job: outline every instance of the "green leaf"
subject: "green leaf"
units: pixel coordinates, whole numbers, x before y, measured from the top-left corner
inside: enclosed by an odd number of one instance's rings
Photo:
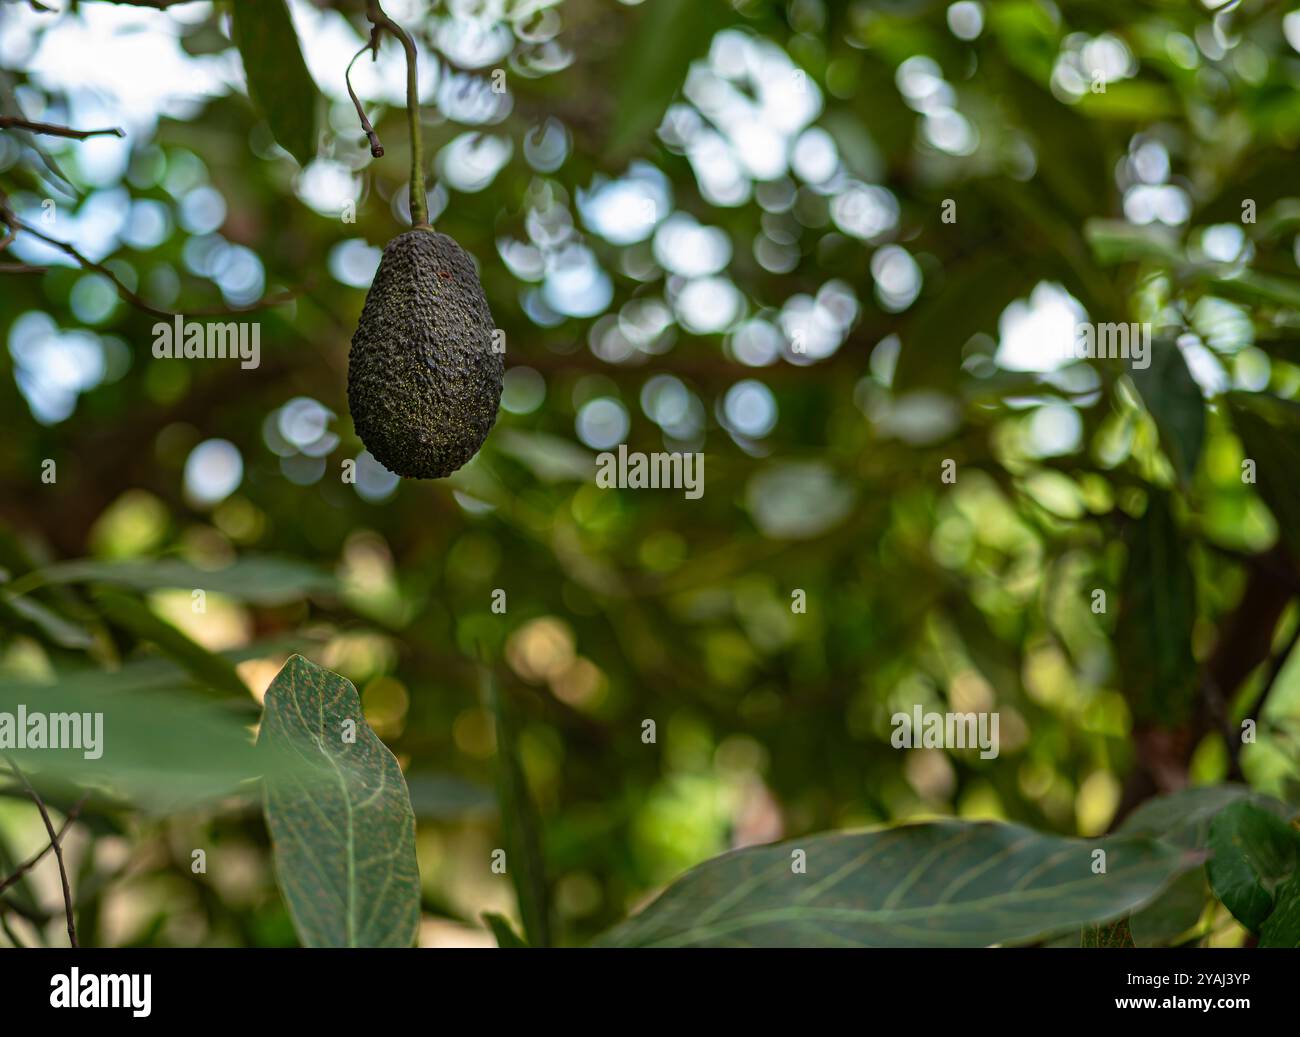
[[[1276,906],[1261,928],[1259,947],[1280,947],[1295,948],[1300,947],[1300,874],[1296,874],[1283,886],[1277,891]]]
[[[1234,425],[1242,440],[1246,459],[1253,461],[1258,492],[1276,519],[1281,538],[1295,558],[1300,559],[1300,484],[1295,477],[1300,468],[1300,421],[1293,410],[1270,397],[1233,392],[1227,398]]]
[[[230,36],[241,54],[250,98],[268,123],[277,142],[293,155],[300,165],[307,165],[316,154],[319,92],[308,71],[285,0],[234,0]]]
[[[1106,266],[1127,262],[1147,260],[1168,266],[1181,266],[1185,258],[1175,233],[1155,224],[1137,226],[1121,220],[1089,219],[1084,226],[1084,234],[1098,264]]]
[[[237,672],[233,662],[202,647],[177,628],[156,615],[141,601],[115,591],[101,589],[93,595],[99,609],[108,620],[139,638],[153,643],[187,670],[204,686],[230,696],[242,699],[248,697],[249,691]]]
[[[528,948],[527,942],[516,933],[508,921],[502,915],[494,913],[484,913],[482,917],[495,936],[499,948]]]
[[[1191,375],[1181,349],[1172,339],[1157,338],[1151,343],[1149,367],[1130,370],[1130,375],[1147,409],[1155,421],[1162,444],[1184,486],[1190,483],[1200,458],[1205,436],[1205,403],[1200,387]]]
[[[611,155],[622,156],[636,148],[660,123],[669,105],[684,82],[691,62],[706,54],[716,31],[735,20],[734,12],[725,0],[647,0],[637,26],[629,32],[613,66],[618,82],[613,109],[615,116],[606,148]]]
[[[1209,847],[1211,825],[1222,812],[1236,804],[1249,804],[1282,818],[1291,812],[1284,803],[1239,784],[1192,788],[1148,800],[1135,809],[1119,828],[1120,834],[1152,836],[1184,849],[1199,850]],[[1183,875],[1153,902],[1130,918],[1132,935],[1137,946],[1156,946],[1168,944],[1198,923],[1208,899],[1205,868],[1197,868]]]
[[[92,667],[58,666],[49,681],[23,680],[0,676],[0,691],[40,695],[53,686],[86,693],[118,694],[151,691],[178,692],[197,687],[193,675],[170,658],[159,656],[133,660],[114,670],[104,670]],[[277,637],[255,642],[219,653],[221,657],[234,664],[247,660],[282,656],[302,649],[311,639],[299,637]],[[229,700],[224,703],[229,709],[243,708],[255,719],[260,713],[260,706],[247,695],[246,702]]]
[[[418,773],[405,775],[413,810],[417,819],[443,821],[495,815],[497,804],[491,789],[453,775]]]
[[[1128,561],[1121,588],[1121,606],[1117,624],[1117,645],[1123,689],[1138,719],[1175,727],[1185,718],[1195,694],[1195,664],[1192,652],[1192,631],[1196,616],[1196,588],[1188,547],[1174,517],[1167,492],[1151,488],[1146,512],[1128,532]]]
[[[1078,101],[1077,110],[1091,118],[1141,122],[1168,117],[1179,113],[1182,103],[1177,93],[1161,83],[1137,79],[1107,83],[1104,92],[1086,91]]]
[[[511,428],[502,428],[493,435],[493,442],[497,450],[524,465],[542,482],[583,481],[593,478],[596,468],[596,457],[591,451],[576,445],[567,439],[541,432],[529,432]]]
[[[947,820],[864,833],[827,833],[781,844],[737,851],[711,860],[687,873],[645,910],[602,937],[601,944],[617,946],[979,946],[1029,943],[1121,917],[1151,901],[1178,875],[1199,863],[1200,857],[1145,838],[1111,837],[1097,841],[1065,839],[1006,824]],[[1106,850],[1106,873],[1094,874],[1094,850]],[[806,874],[795,871],[795,851],[805,852]]]
[[[1275,908],[1275,896],[1279,887],[1295,874],[1300,857],[1300,833],[1273,813],[1243,801],[1230,805],[1217,815],[1211,825],[1209,846],[1214,854],[1207,866],[1213,890],[1236,919],[1252,931],[1258,933]]]
[[[21,627],[29,627],[40,633],[48,642],[62,648],[81,650],[89,648],[93,643],[93,637],[86,629],[60,615],[40,602],[28,597],[10,595],[0,590],[0,618]]]
[[[97,688],[90,678],[81,684],[57,685],[0,684],[0,751],[13,756],[33,777],[85,786],[97,786],[157,813],[180,809],[230,794],[260,773],[261,766],[244,721],[237,714],[212,704],[162,692],[109,694]],[[32,732],[33,716],[42,715],[49,730],[52,715],[59,716],[58,727],[81,748],[31,747],[19,748],[18,729]],[[19,723],[20,711],[28,721]]]
[[[1245,801],[1285,818],[1290,812],[1286,804],[1239,784],[1227,783],[1222,785],[1197,787],[1147,800],[1131,813],[1119,827],[1119,833],[1129,835],[1149,835],[1184,849],[1205,849],[1208,845],[1211,824],[1218,814],[1232,804]]]
[[[272,840],[276,876],[302,944],[311,947],[410,947],[415,938],[420,914],[420,887],[414,840],[415,819],[398,761],[366,723],[357,691],[349,681],[296,655],[290,658],[267,690],[258,747],[280,758],[297,758],[310,764],[304,776],[289,768],[274,767],[265,781],[265,813]],[[330,778],[313,781],[314,768],[323,766]]]
[[[26,575],[9,586],[12,594],[51,584],[100,583],[141,591],[167,588],[200,589],[250,603],[272,605],[298,600],[309,594],[334,592],[336,584],[332,576],[312,566],[288,559],[253,555],[244,557],[221,569],[206,570],[177,559],[136,560],[119,562],[84,560],[56,564]]]
[[[1136,945],[1130,931],[1128,919],[1121,919],[1117,922],[1086,927],[1081,933],[1081,946],[1087,948],[1135,947]]]
[[[1210,898],[1204,868],[1196,868],[1181,875],[1150,904],[1136,912],[1128,920],[1134,946],[1145,947],[1163,946],[1175,942],[1199,922]]]
[[[534,947],[550,946],[549,900],[540,837],[540,825],[520,761],[511,712],[490,669],[484,665],[481,675],[483,697],[494,718],[498,764],[498,790],[507,851],[507,871],[515,888],[527,940]]]

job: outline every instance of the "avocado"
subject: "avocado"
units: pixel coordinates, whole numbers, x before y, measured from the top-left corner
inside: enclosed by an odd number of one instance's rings
[[[502,390],[503,356],[493,348],[494,323],[472,259],[451,237],[424,227],[402,233],[387,244],[351,343],[348,373],[348,400],[356,431],[371,454],[388,470],[407,478],[442,478],[456,471],[477,453],[495,422]]]

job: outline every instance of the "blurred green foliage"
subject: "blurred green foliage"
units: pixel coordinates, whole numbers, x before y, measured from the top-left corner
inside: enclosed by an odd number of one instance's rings
[[[235,83],[171,114],[107,113],[130,129],[117,171],[95,143],[0,131],[0,190],[23,221],[75,244],[153,306],[189,314],[290,291],[293,301],[258,310],[261,362],[154,359],[155,316],[119,297],[109,280],[19,233],[4,260],[50,268],[0,276],[0,703],[33,691],[215,702],[241,717],[238,680],[257,698],[295,651],[354,682],[371,725],[402,763],[416,816],[425,944],[481,941],[542,926],[490,864],[493,848],[537,842],[555,941],[589,941],[679,872],[732,847],[817,831],[938,815],[1009,820],[1046,833],[1098,835],[1155,792],[1234,779],[1295,802],[1300,680],[1291,648],[1300,619],[1300,273],[1297,269],[1300,24],[1278,4],[1009,0],[979,4],[905,0],[385,5],[422,44],[422,116],[434,224],[472,253],[508,349],[505,407],[479,458],[447,481],[394,485],[365,463],[346,408],[347,349],[378,249],[403,228],[408,152],[400,96],[361,94],[387,153],[371,160],[337,66],[321,76],[320,47],[352,54],[369,36],[361,2],[291,3],[304,57],[329,108],[318,137],[282,139],[316,118],[286,119],[273,77],[249,78],[270,126],[244,92],[222,7],[190,2],[163,13],[86,0],[76,14],[0,9],[5,112],[82,126],[105,103],[38,69],[94,17],[105,67],[125,38],[104,19],[125,11],[199,62],[225,60]],[[251,792],[179,811],[133,800],[129,787],[93,794],[68,837],[83,943],[284,945],[296,939],[273,878],[266,827]],[[1075,306],[1080,320],[1154,324],[1152,363],[1012,364],[1014,339],[1036,341]],[[622,420],[629,450],[702,450],[705,495],[596,488],[593,459]],[[892,749],[890,717],[922,708],[1000,713],[1002,752]],[[30,943],[62,932],[56,881],[38,869],[6,893],[5,919]],[[497,712],[481,694],[482,658],[514,720],[504,791],[536,811],[536,839],[505,834],[497,802]],[[0,874],[44,845],[44,829],[17,786],[0,801]],[[666,199],[647,228],[594,200],[638,171]],[[651,239],[672,212],[722,234],[724,262],[700,272],[718,238]],[[509,145],[501,168],[474,190],[475,141],[475,132]],[[1205,939],[1233,944],[1246,935],[1220,911]],[[387,39],[374,65],[401,82],[401,49]],[[79,794],[44,775],[52,806],[68,810]],[[565,271],[591,282],[584,295],[565,296]],[[480,31],[506,48],[480,65]],[[812,98],[805,122],[780,120]]]

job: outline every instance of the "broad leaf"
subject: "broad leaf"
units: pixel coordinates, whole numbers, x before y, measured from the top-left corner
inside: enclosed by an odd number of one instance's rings
[[[600,942],[616,946],[975,946],[1028,943],[1121,917],[1149,902],[1178,875],[1200,863],[1200,854],[1183,852],[1145,838],[1112,837],[1099,841],[1066,839],[1006,824],[941,821],[866,833],[828,833],[782,844],[738,851],[716,858],[688,872],[643,912],[609,932]],[[1097,849],[1105,850],[1106,873],[1093,872]],[[806,873],[797,872],[797,851],[803,851]]]
[[[11,755],[37,778],[102,788],[153,811],[175,810],[232,793],[260,773],[260,764],[244,721],[237,714],[211,704],[161,692],[111,694],[94,688],[92,679],[80,685],[40,685],[0,684],[0,752]],[[57,726],[48,719],[55,715],[62,742],[76,742],[81,748],[33,748],[31,739],[41,716],[48,732]],[[26,739],[19,739],[19,728],[25,729]]]
[[[317,148],[318,90],[308,71],[287,7],[284,0],[234,0],[230,33],[242,59],[250,98],[267,121],[277,142],[294,156],[300,165],[306,165],[314,158]]]
[[[265,813],[272,840],[277,879],[302,943],[310,947],[410,947],[419,923],[420,888],[414,841],[415,821],[405,783],[397,760],[366,723],[357,691],[349,681],[296,655],[290,658],[268,689],[258,745],[271,756],[301,760],[309,767],[302,776],[288,768],[274,767],[265,782]],[[314,781],[313,771],[322,765],[329,777]]]
[[[1203,867],[1193,869],[1180,876],[1150,904],[1134,913],[1128,920],[1133,944],[1140,947],[1165,946],[1176,941],[1194,927],[1200,920],[1211,897]]]
[[[1300,947],[1300,873],[1297,873],[1284,885],[1277,890],[1276,907],[1263,924],[1260,933],[1259,947],[1279,947],[1296,948]]]
[[[1295,874],[1300,863],[1300,833],[1273,813],[1242,801],[1226,808],[1216,816],[1211,826],[1209,843],[1213,856],[1206,866],[1214,892],[1238,921],[1254,932],[1258,932],[1275,909],[1278,887],[1283,885]]]
[[[1193,788],[1148,800],[1139,806],[1120,827],[1121,834],[1153,836],[1181,848],[1199,850],[1209,847],[1211,826],[1221,813],[1235,805],[1249,803],[1276,816],[1285,816],[1289,811],[1285,804],[1237,783]],[[1183,934],[1198,922],[1210,897],[1205,868],[1197,868],[1182,875],[1152,903],[1134,914],[1130,920],[1132,936],[1138,946],[1166,945]]]
[[[1185,849],[1203,849],[1207,847],[1212,822],[1219,813],[1232,804],[1245,801],[1283,818],[1289,814],[1289,808],[1280,801],[1255,791],[1244,785],[1228,784],[1190,788],[1176,793],[1147,800],[1131,813],[1119,827],[1119,833],[1127,835],[1149,835]]]

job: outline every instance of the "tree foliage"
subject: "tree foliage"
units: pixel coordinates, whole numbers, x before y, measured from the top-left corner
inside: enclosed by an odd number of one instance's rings
[[[1295,836],[1300,683],[1292,651],[1300,625],[1300,196],[1296,188],[1300,22],[1276,3],[870,0],[447,1],[87,0],[0,7],[0,710],[104,712],[104,755],[5,747],[51,810],[66,817],[76,919],[82,944],[913,944],[1300,944]],[[365,453],[347,410],[348,347],[382,246],[411,224],[411,167],[427,181],[429,220],[473,256],[506,354],[505,394],[496,427],[474,461],[444,481],[399,481]],[[50,840],[17,772],[0,800],[0,928],[13,943],[60,940],[64,907],[20,865]],[[702,455],[704,493],[599,486],[597,456],[619,450]],[[895,745],[900,714],[997,716],[998,749]],[[257,359],[165,356],[158,343],[187,322],[257,334]],[[416,147],[407,129],[405,50],[390,17],[419,51]],[[1080,326],[1129,356],[1069,354]]]

